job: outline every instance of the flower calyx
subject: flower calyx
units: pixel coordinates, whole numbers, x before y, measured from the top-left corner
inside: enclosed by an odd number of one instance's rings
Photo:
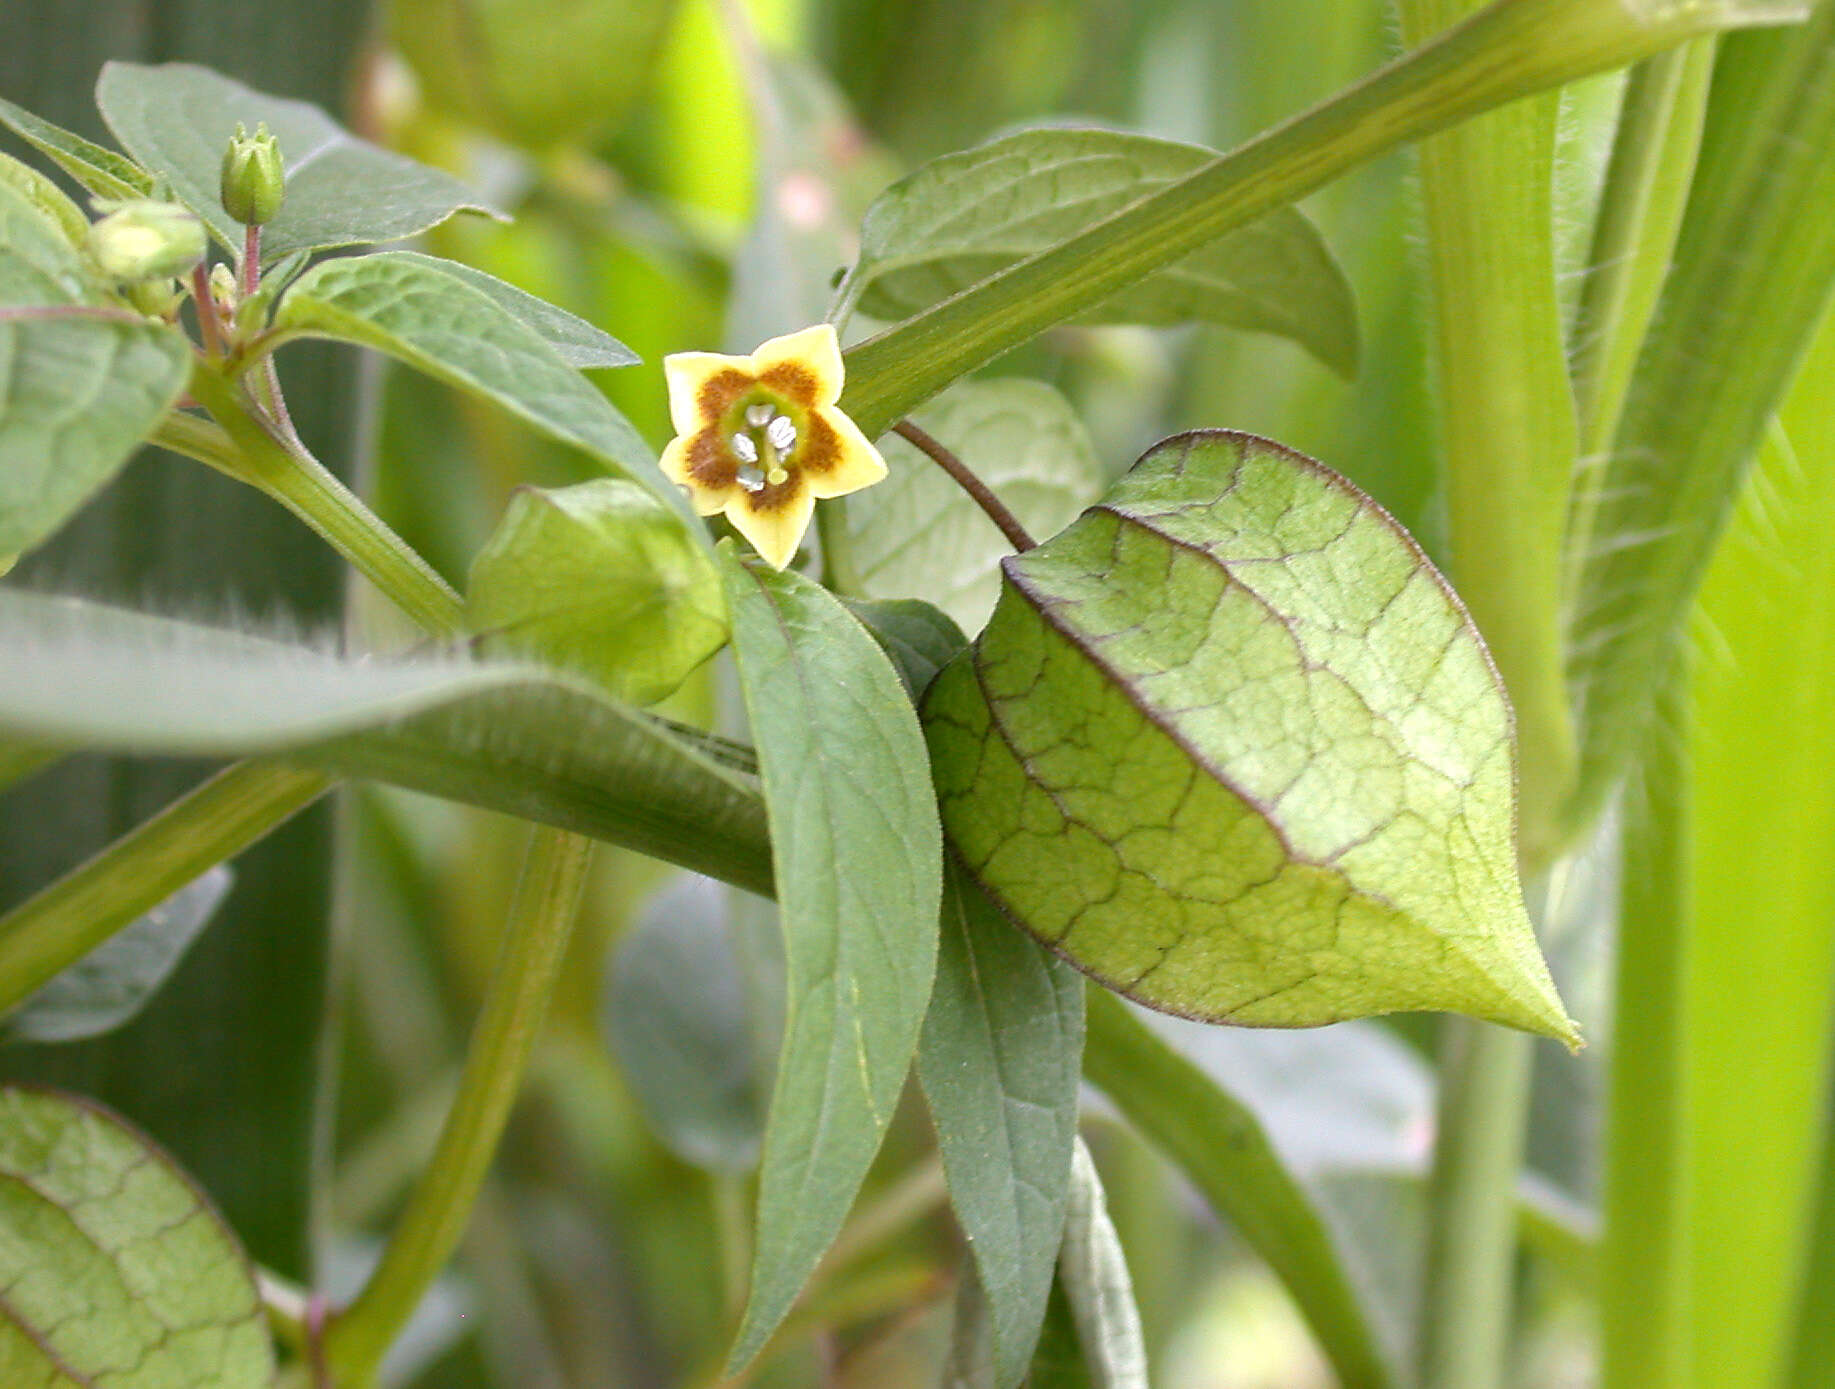
[[[221,165],[220,196],[225,211],[235,220],[246,225],[261,225],[272,219],[279,210],[285,194],[285,167],[277,142],[263,121],[252,136],[240,122],[226,148]]]
[[[207,236],[201,221],[184,206],[156,199],[97,200],[95,207],[106,214],[90,227],[84,248],[91,262],[110,280],[130,285],[146,281],[165,280],[184,274],[203,259],[207,249]]]
[[[666,356],[664,366],[676,436],[661,454],[664,474],[685,488],[698,515],[723,514],[768,563],[781,570],[794,558],[818,499],[842,496],[885,478],[886,465],[875,447],[837,406],[843,378],[843,364],[833,325],[823,324],[766,342],[748,357],[696,352]]]

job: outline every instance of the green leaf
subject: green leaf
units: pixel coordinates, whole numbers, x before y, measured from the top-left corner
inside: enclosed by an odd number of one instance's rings
[[[27,550],[46,538],[114,475],[179,396],[189,375],[192,351],[184,335],[167,324],[95,317],[25,318],[0,315],[0,485],[0,554]],[[8,256],[0,252],[0,281],[6,280]]]
[[[70,245],[79,247],[87,235],[90,223],[80,208],[61,191],[54,182],[31,167],[0,152],[0,181],[22,195],[59,228]]]
[[[1765,425],[1795,371],[1835,283],[1835,8],[1823,2],[1803,27],[1728,37],[1717,57],[1696,175],[1671,264],[1605,466],[1598,474],[1591,530],[1571,537],[1581,567],[1575,594],[1568,674],[1582,733],[1582,782],[1575,795],[1574,818],[1584,818],[1606,798],[1647,724],[1659,672],[1672,665],[1679,632]]]
[[[130,199],[148,196],[154,183],[148,173],[123,156],[45,120],[0,97],[0,121],[49,158],[87,190],[101,198]]]
[[[1380,508],[1323,466],[1254,436],[1201,431],[1163,442],[1071,529],[1004,565],[1005,589],[987,631],[931,685],[924,706],[945,827],[966,865],[1011,916],[1090,974],[1151,1006],[1207,1020],[1294,1027],[1395,1010],[1455,1009],[1575,1041],[1536,948],[1516,878],[1509,712],[1478,637],[1431,564]]]
[[[689,535],[679,514],[649,491],[622,479],[598,479],[563,489],[520,488],[473,564],[467,598],[468,629],[482,637],[486,653],[530,658],[579,674],[621,699],[645,706],[665,697],[726,642],[724,595],[704,542]]]
[[[664,489],[651,452],[624,417],[538,332],[498,299],[452,274],[434,259],[409,253],[387,252],[323,262],[309,271],[284,294],[274,325],[284,331],[351,341],[379,350],[438,380],[492,400],[559,442],[581,448],[674,500],[676,488]]]
[[[771,1058],[759,1054],[763,1030],[740,962],[743,946],[725,908],[726,889],[706,878],[682,875],[653,896],[613,952],[603,994],[602,1030],[649,1123],[668,1147],[684,1160],[714,1172],[741,1173],[755,1165],[762,1133]]]
[[[917,1069],[933,1116],[953,1206],[974,1259],[991,1324],[998,1386],[1015,1386],[1023,1379],[1042,1322],[1064,1226],[1081,1072],[1084,985],[1076,973],[1016,930],[959,869],[951,867],[946,880],[935,987],[921,1038]]]
[[[1074,1315],[1061,1279],[1054,1282],[1040,1339],[1028,1376],[1028,1389],[1094,1389],[1095,1381],[1085,1357]],[[969,1385],[964,1389],[981,1389],[981,1385]],[[947,1389],[958,1389],[954,1384]]]
[[[902,319],[1079,232],[1214,161],[1217,152],[1193,145],[1104,129],[1050,128],[1019,132],[933,161],[888,190],[867,213],[854,281],[863,311],[881,319]],[[1358,354],[1356,311],[1349,285],[1315,228],[1294,208],[1283,208],[1232,232],[1082,312],[1085,322],[1163,324],[1200,320],[1289,337],[1344,376],[1354,373]]]
[[[1171,1160],[1219,1214],[1226,1216],[1287,1287],[1347,1389],[1383,1389],[1395,1382],[1331,1231],[1311,1195],[1289,1171],[1254,1114],[1147,1027],[1110,993],[1090,990],[1085,1071],[1133,1125]]]
[[[968,645],[967,639],[948,614],[920,599],[843,599],[847,607],[870,631],[891,660],[915,703],[938,672]]]
[[[428,659],[398,663],[356,660],[97,605],[0,589],[0,648],[17,657],[0,665],[0,735],[48,745],[143,753],[233,756],[281,752],[342,775],[367,777],[521,816],[640,849],[763,893],[772,889],[764,813],[748,752],[611,701],[563,676],[522,667]]]
[[[902,438],[886,437],[879,445],[890,467],[887,481],[847,498],[846,512],[851,548],[865,591],[884,598],[920,594],[939,605],[966,630],[977,631],[986,623],[999,592],[998,560],[1013,548],[990,519],[932,460]],[[1015,378],[958,384],[916,415],[918,424],[957,455],[1011,509],[1032,536],[1055,535],[1100,494],[1106,476],[1079,416],[1057,391],[1044,383]]]
[[[404,251],[387,253],[400,261],[421,263],[458,279],[482,293],[534,331],[568,364],[576,369],[611,368],[640,364],[641,359],[620,341],[577,316],[488,273],[462,263]]]
[[[1117,1232],[1108,1212],[1103,1189],[1087,1146],[1077,1138],[1070,1170],[1069,1199],[1059,1264],[1060,1282],[1071,1310],[1093,1389],[1147,1389],[1147,1356],[1128,1269]]]
[[[727,544],[721,548],[740,676],[769,807],[774,870],[786,947],[788,994],[784,1043],[764,1141],[752,1288],[729,1363],[735,1369],[750,1360],[782,1319],[839,1228],[879,1145],[914,1054],[933,982],[941,888],[941,838],[916,715],[885,654],[836,598],[796,572],[746,566]]]
[[[41,1385],[54,1389],[103,1384],[129,1389],[208,1384],[214,1389],[267,1389],[275,1372],[273,1352],[251,1268],[232,1234],[199,1192],[152,1143],[97,1107],[67,1096],[9,1085],[0,1095],[0,1288],[0,1366],[9,1385]]]
[[[129,925],[103,945],[44,984],[0,1022],[0,1035],[9,1040],[29,1042],[66,1042],[102,1035],[131,1021],[161,987],[227,895],[232,880],[229,868],[220,864]]]
[[[96,88],[97,105],[114,136],[138,163],[169,181],[174,196],[198,215],[226,247],[241,249],[244,228],[229,217],[220,201],[221,162],[238,121],[250,129],[264,121],[275,136],[286,163],[287,187],[281,211],[263,227],[262,258],[271,261],[291,252],[394,241],[417,234],[464,210],[502,215],[450,175],[357,139],[313,104],[259,92],[207,68],[185,63],[149,65],[112,61],[104,66]]]
[[[94,299],[96,289],[75,247],[27,189],[0,178],[0,307],[71,305]]]

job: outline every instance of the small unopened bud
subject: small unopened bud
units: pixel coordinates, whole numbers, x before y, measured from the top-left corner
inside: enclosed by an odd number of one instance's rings
[[[113,205],[115,209],[90,227],[86,242],[87,254],[103,274],[119,282],[133,283],[184,275],[204,257],[207,245],[205,228],[198,218],[179,204],[148,200],[132,200]]]
[[[260,123],[252,137],[239,122],[223,157],[220,188],[222,204],[232,218],[246,225],[263,225],[278,212],[284,198],[285,174],[281,151],[265,123]]]
[[[209,287],[212,298],[220,309],[226,314],[233,314],[239,302],[239,290],[235,274],[227,264],[220,262],[212,268],[209,280]]]

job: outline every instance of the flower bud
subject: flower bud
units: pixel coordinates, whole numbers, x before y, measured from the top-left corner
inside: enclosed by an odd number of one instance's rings
[[[278,211],[284,198],[285,174],[281,151],[265,123],[260,123],[252,137],[239,122],[223,157],[220,188],[222,205],[232,218],[244,224],[258,225],[268,222]]]
[[[115,209],[90,227],[85,244],[89,257],[102,273],[114,280],[130,283],[184,275],[204,257],[207,245],[205,228],[197,217],[179,204],[150,200],[132,200],[113,205]]]

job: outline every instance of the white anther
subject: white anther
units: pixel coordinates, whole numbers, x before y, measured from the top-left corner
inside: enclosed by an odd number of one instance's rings
[[[793,421],[788,417],[780,415],[771,419],[765,430],[766,438],[779,453],[785,453],[794,447],[797,436]]]
[[[763,471],[754,466],[746,466],[737,470],[735,480],[742,488],[751,493],[760,492],[766,484],[766,477]]]
[[[753,428],[762,428],[770,423],[775,413],[774,408],[769,402],[760,401],[748,405],[745,412],[746,423]]]
[[[756,442],[746,433],[735,433],[730,440],[733,452],[743,463],[750,464],[755,463],[759,457]]]

